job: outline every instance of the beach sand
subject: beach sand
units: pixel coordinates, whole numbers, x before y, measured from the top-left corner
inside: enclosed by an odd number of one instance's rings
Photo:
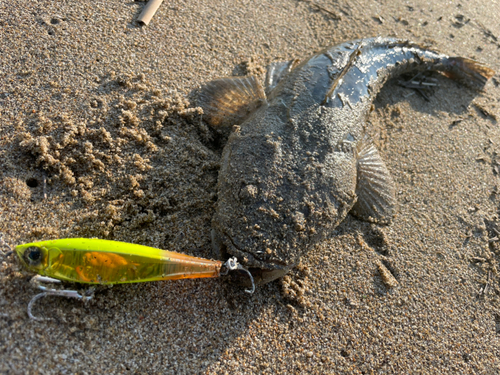
[[[397,184],[398,214],[389,226],[376,226],[348,216],[334,234],[310,251],[298,267],[284,279],[259,287],[253,296],[219,278],[100,287],[90,303],[47,296],[35,304],[34,313],[51,321],[30,321],[25,309],[37,291],[29,282],[30,276],[12,256],[0,255],[0,374],[118,373],[151,374],[431,373],[466,373],[491,374],[500,372],[500,290],[497,270],[500,259],[500,184],[499,77],[498,72],[480,94],[435,73],[439,86],[432,89],[428,102],[415,91],[399,86],[396,80],[388,82],[379,94],[370,118],[371,132]],[[493,1],[444,2],[408,1],[165,0],[148,27],[138,27],[134,22],[146,3],[123,0],[98,1],[0,0],[0,233],[10,246],[33,241],[69,237],[93,237],[133,242],[211,259],[210,228],[214,207],[221,146],[213,142],[192,101],[193,92],[208,80],[232,75],[263,74],[269,62],[305,58],[321,48],[355,38],[391,36],[413,40],[448,54],[475,58],[500,73],[500,4]]]

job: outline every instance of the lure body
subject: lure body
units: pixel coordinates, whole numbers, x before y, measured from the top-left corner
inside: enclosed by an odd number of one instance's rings
[[[59,239],[26,244],[17,246],[15,250],[22,261],[29,270],[43,276],[65,281],[92,284],[113,284],[194,278],[219,277],[223,262],[204,259],[182,254],[140,245],[108,240],[77,238],[71,239]]]

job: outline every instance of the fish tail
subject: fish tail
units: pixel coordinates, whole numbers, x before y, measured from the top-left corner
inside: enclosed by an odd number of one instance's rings
[[[486,83],[495,73],[495,71],[476,61],[467,58],[459,57],[449,57],[445,63],[446,70],[442,73],[446,76],[450,78],[461,82],[471,87],[482,89]]]

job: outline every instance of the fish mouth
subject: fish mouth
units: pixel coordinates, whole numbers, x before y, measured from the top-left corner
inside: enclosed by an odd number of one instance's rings
[[[241,249],[236,245],[231,237],[227,233],[212,229],[212,246],[214,251],[218,258],[226,260],[233,256],[237,258],[243,266],[247,268],[252,275],[256,284],[265,284],[283,276],[296,265],[287,265],[283,262],[276,259],[272,259],[260,260],[253,255]],[[247,287],[251,286],[250,282],[246,273],[242,271],[238,271],[231,275],[231,282]]]

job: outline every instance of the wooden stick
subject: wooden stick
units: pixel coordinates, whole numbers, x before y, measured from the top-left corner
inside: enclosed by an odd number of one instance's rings
[[[47,198],[47,177],[45,171],[42,171],[43,185],[43,200],[46,200]]]
[[[150,0],[146,5],[143,10],[142,12],[137,19],[137,22],[142,25],[148,25],[150,21],[163,1],[164,0]]]

